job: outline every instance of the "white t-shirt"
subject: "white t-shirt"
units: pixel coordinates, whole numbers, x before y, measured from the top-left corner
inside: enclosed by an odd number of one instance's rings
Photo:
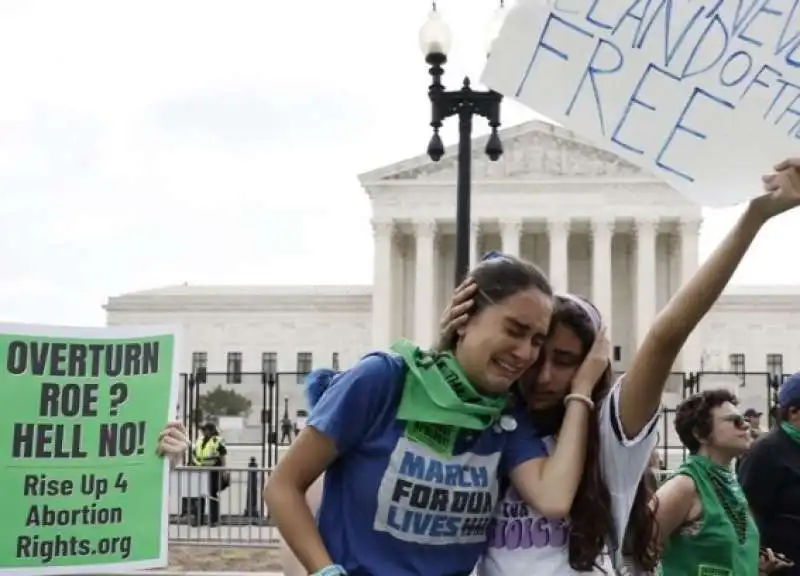
[[[509,488],[496,507],[489,536],[488,550],[477,566],[478,576],[519,576],[545,574],[557,576],[585,576],[591,573],[574,571],[569,565],[567,544],[569,529],[568,519],[547,519],[521,501],[513,488]],[[653,431],[659,416],[658,412],[635,439],[625,439],[619,419],[619,378],[600,408],[599,430],[600,434],[600,466],[611,496],[611,507],[615,525],[617,543],[622,542],[638,485],[649,461],[658,437]],[[611,558],[606,554],[601,561],[608,574],[613,574]],[[544,440],[550,451],[554,444],[552,437]],[[599,575],[604,573],[594,570]]]

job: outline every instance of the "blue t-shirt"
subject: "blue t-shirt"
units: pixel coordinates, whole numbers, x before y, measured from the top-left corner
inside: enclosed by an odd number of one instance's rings
[[[353,368],[341,374],[313,409],[308,424],[335,441],[339,456],[326,473],[322,500],[318,515],[319,531],[332,558],[353,576],[445,576],[470,573],[486,547],[487,531],[498,496],[498,476],[509,472],[521,463],[546,455],[544,444],[523,414],[504,418],[504,423],[516,422],[516,427],[496,425],[482,432],[466,431],[458,441],[454,456],[446,458],[404,437],[404,423],[396,419],[405,376],[402,358],[376,353],[363,359]]]

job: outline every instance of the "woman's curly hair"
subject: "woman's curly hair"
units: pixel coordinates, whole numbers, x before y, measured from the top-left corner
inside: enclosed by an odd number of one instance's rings
[[[713,428],[713,417],[712,410],[726,403],[738,405],[738,399],[733,393],[726,389],[712,389],[693,394],[682,401],[676,408],[674,426],[682,444],[693,454],[697,453],[701,445],[699,440],[707,438],[711,435]]]

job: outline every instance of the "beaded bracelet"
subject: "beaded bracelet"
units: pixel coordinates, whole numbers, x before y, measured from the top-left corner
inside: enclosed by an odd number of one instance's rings
[[[338,565],[330,565],[318,571],[310,576],[346,576],[347,573],[342,566]]]
[[[594,401],[588,396],[582,394],[574,393],[569,393],[564,399],[564,404],[567,405],[571,401],[575,400],[584,404],[591,410],[593,410],[595,406]]]

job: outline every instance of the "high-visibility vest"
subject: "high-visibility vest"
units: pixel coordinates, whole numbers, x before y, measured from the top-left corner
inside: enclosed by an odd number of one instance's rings
[[[219,447],[221,443],[221,438],[218,436],[213,436],[204,444],[205,439],[202,438],[195,444],[193,457],[195,464],[202,466],[215,466],[219,465]]]

